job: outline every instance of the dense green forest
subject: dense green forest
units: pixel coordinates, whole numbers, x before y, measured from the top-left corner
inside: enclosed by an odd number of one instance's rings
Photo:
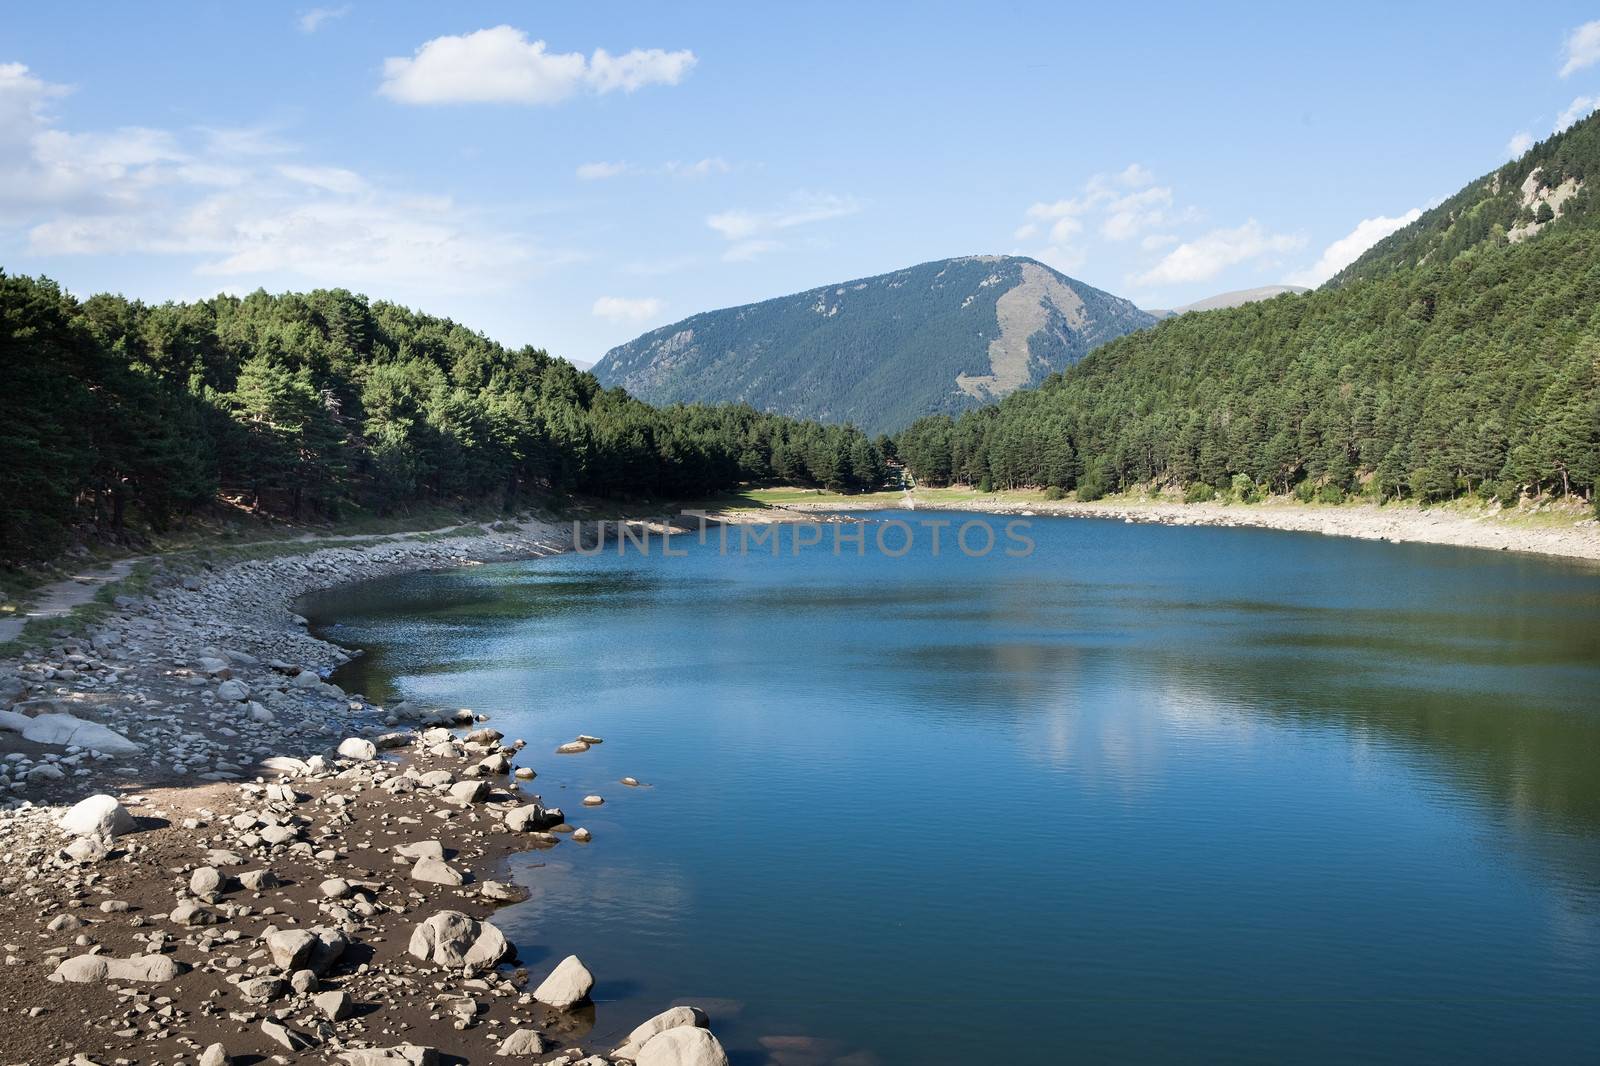
[[[78,301],[50,281],[0,273],[0,563],[46,555],[84,523],[117,533],[136,523],[158,528],[221,497],[261,513],[294,518],[337,518],[355,508],[384,512],[418,503],[471,502],[515,507],[555,492],[626,498],[701,496],[751,481],[777,480],[849,491],[876,486],[885,475],[882,452],[859,431],[758,413],[745,405],[651,407],[534,348],[511,350],[448,320],[337,290],[149,305],[106,294]]]
[[[1554,493],[1594,498],[1600,474],[1600,216],[1589,209],[1600,174],[1600,114],[1507,164],[1380,243],[1323,289],[1226,310],[1183,315],[1104,345],[1065,373],[978,412],[919,420],[896,439],[900,456],[920,482],[1075,488],[1082,499],[1143,484],[1185,486],[1190,499],[1285,492],[1337,502],[1351,492],[1431,501],[1469,493],[1509,500],[1519,494]],[[1577,192],[1551,208],[1563,183]]]

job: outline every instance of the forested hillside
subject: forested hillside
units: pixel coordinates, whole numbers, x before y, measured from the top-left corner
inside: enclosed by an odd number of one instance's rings
[[[617,497],[701,495],[745,482],[777,479],[849,490],[876,485],[883,477],[883,455],[861,432],[757,413],[747,406],[653,408],[534,348],[508,349],[458,324],[338,290],[148,305],[105,294],[78,301],[48,280],[0,274],[0,563],[48,554],[81,522],[116,531],[136,521],[157,528],[222,496],[237,505],[278,516],[336,518],[356,507],[383,512],[422,502],[482,502],[512,507],[543,494],[572,492]]]
[[[972,256],[931,262],[883,275],[838,283],[759,303],[702,313],[650,332],[609,352],[593,370],[599,378],[653,402],[747,402],[760,410],[859,426],[872,433],[899,431],[922,414],[955,413],[989,403],[1071,365],[1100,343],[1155,323],[1155,317],[1129,302],[1065,276],[1029,258],[1004,256]]]
[[[1600,114],[1496,171],[1379,244],[1323,289],[1231,309],[1184,315],[1106,345],[1065,373],[980,412],[918,421],[897,439],[900,454],[919,481],[1075,488],[1083,498],[1142,483],[1189,486],[1192,498],[1208,497],[1214,488],[1240,495],[1290,491],[1336,501],[1351,492],[1434,500],[1470,493],[1509,499],[1520,493],[1554,492],[1594,497],[1600,473],[1600,225],[1590,208],[1600,167]]]

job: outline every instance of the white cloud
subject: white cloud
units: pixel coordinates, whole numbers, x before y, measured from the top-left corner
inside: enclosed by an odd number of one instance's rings
[[[729,173],[733,167],[722,157],[708,157],[692,162],[669,161],[662,169],[669,175],[692,178],[703,178],[718,174]]]
[[[1304,237],[1270,233],[1253,219],[1234,229],[1215,229],[1197,238],[1180,244],[1165,256],[1151,269],[1134,279],[1143,284],[1170,284],[1208,280],[1230,266],[1248,261],[1295,250],[1304,245]]]
[[[697,62],[692,51],[634,50],[615,56],[599,48],[586,58],[582,53],[552,53],[543,40],[529,41],[526,32],[504,25],[463,35],[438,37],[421,45],[412,57],[390,57],[384,61],[384,78],[379,91],[397,101],[414,104],[494,102],[534,105],[558,103],[584,89],[596,93],[631,92],[648,85],[678,85]]]
[[[277,169],[283,176],[297,182],[330,192],[352,194],[366,191],[368,185],[363,178],[354,172],[344,168],[321,166],[281,165]]]
[[[624,273],[645,277],[663,276],[677,273],[695,266],[698,262],[697,257],[690,255],[682,255],[650,259],[635,260],[625,264],[620,268]]]
[[[1565,61],[1559,72],[1561,77],[1566,77],[1579,70],[1584,69],[1600,61],[1600,20],[1594,20],[1580,26],[1571,31],[1564,43],[1564,55]]]
[[[849,215],[861,210],[859,203],[852,198],[828,194],[799,193],[779,208],[760,212],[738,209],[726,211],[706,217],[707,225],[733,244],[722,256],[726,261],[747,261],[784,247],[775,235],[794,228]]]
[[[591,310],[594,316],[616,321],[638,321],[656,317],[664,310],[665,304],[663,300],[654,297],[633,299],[613,296],[604,296],[595,300]]]
[[[626,162],[614,162],[598,161],[579,165],[575,172],[578,179],[588,181],[603,180],[619,176],[627,172],[630,168]]]
[[[742,241],[731,246],[724,252],[722,259],[727,262],[745,262],[752,261],[768,253],[779,250],[784,246],[781,242],[764,239]]]
[[[1578,96],[1557,118],[1553,132],[1560,132],[1586,117],[1600,107],[1600,96]]]
[[[582,180],[603,180],[631,173],[646,173],[693,179],[698,179],[729,172],[734,168],[722,157],[708,157],[696,161],[688,162],[673,160],[656,167],[637,167],[625,162],[612,162],[602,161],[586,163],[576,168],[576,176]]]
[[[1109,240],[1122,241],[1131,239],[1143,231],[1160,225],[1167,221],[1167,212],[1172,205],[1173,197],[1171,188],[1153,187],[1112,200],[1105,210],[1101,226],[1101,234]]]
[[[295,152],[295,146],[279,137],[273,130],[263,127],[202,128],[197,131],[207,137],[209,150],[219,154],[249,156],[283,155]]]
[[[1350,233],[1328,245],[1316,263],[1309,269],[1297,272],[1289,277],[1290,283],[1314,287],[1319,286],[1351,263],[1380,240],[1418,219],[1422,213],[1421,208],[1414,208],[1397,217],[1380,216],[1361,220]]]
[[[337,8],[314,8],[299,16],[297,21],[301,32],[308,34],[315,33],[326,22],[344,17],[349,14],[351,8],[348,4]]]
[[[1039,232],[1041,223],[1049,223],[1049,239],[1052,244],[1060,244],[1083,230],[1083,224],[1079,216],[1088,208],[1079,200],[1062,200],[1051,203],[1036,203],[1027,208],[1026,217],[1031,220],[1014,231],[1014,236],[1020,240],[1030,239]]]
[[[1063,273],[1071,274],[1086,265],[1089,259],[1087,252],[1079,246],[1055,244],[1037,253],[1033,257]]]
[[[1154,183],[1154,173],[1136,162],[1131,164],[1117,175],[1119,183],[1131,188],[1138,188]]]
[[[532,260],[530,241],[461,209],[447,198],[419,196],[384,187],[347,168],[291,159],[295,148],[255,130],[164,130],[135,127],[106,131],[62,130],[45,105],[61,92],[18,65],[0,66],[0,216],[26,233],[29,252],[45,256],[136,254],[183,257],[197,276],[234,278],[253,283],[434,288],[506,288],[519,265]]]
[[[661,49],[633,50],[619,56],[612,56],[603,49],[597,49],[590,58],[588,80],[597,92],[603,93],[620,90],[631,93],[642,87],[655,84],[676,85],[687,75],[697,61],[693,53],[687,50],[668,52]]]
[[[1030,241],[1045,233],[1048,246],[1035,253],[1037,258],[1059,267],[1063,263],[1083,264],[1087,257],[1085,249],[1072,243],[1092,224],[1103,240],[1120,243],[1133,240],[1142,233],[1189,217],[1189,212],[1173,213],[1174,195],[1170,187],[1155,185],[1155,174],[1139,163],[1132,163],[1116,174],[1102,173],[1091,176],[1076,195],[1054,201],[1033,203],[1025,212],[1026,221],[1012,233],[1015,240]]]
[[[1600,95],[1590,96],[1581,95],[1574,98],[1568,106],[1556,116],[1551,130],[1553,134],[1560,133],[1588,116],[1600,107]],[[1537,139],[1527,131],[1520,131],[1507,142],[1506,150],[1508,155],[1513,158],[1518,157],[1534,146]],[[1600,25],[1599,21],[1591,25]]]

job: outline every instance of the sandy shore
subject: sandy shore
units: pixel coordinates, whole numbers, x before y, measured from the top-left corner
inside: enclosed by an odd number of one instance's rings
[[[306,592],[387,574],[554,553],[570,541],[571,529],[529,523],[459,536],[416,536],[244,562],[214,570],[160,572],[149,595],[119,599],[113,613],[87,633],[0,663],[0,935],[7,961],[0,973],[0,1063],[120,1064],[343,1063],[354,1065],[519,1061],[605,1066],[615,1062],[726,1064],[703,1012],[673,1003],[654,1019],[601,1017],[589,999],[594,980],[570,944],[523,945],[541,964],[527,968],[489,916],[525,893],[502,880],[507,857],[529,848],[605,846],[582,827],[578,812],[631,784],[586,780],[577,738],[510,739],[460,708],[378,707],[323,680],[350,652],[311,636],[290,605]],[[537,765],[559,760],[577,787],[565,813],[536,794]]]
[[[1080,503],[1073,501],[1020,501],[999,496],[979,496],[958,500],[940,499],[910,492],[901,504],[920,510],[957,511],[1012,515],[1059,515],[1175,525],[1260,528],[1404,543],[1425,543],[1491,550],[1522,552],[1580,560],[1600,561],[1600,523],[1589,508],[1553,508],[1536,515],[1528,512],[1423,508],[1402,504],[1319,506],[1276,500],[1250,505],[1117,500]],[[822,501],[787,504],[778,509],[803,514],[884,508],[881,502],[862,505]]]

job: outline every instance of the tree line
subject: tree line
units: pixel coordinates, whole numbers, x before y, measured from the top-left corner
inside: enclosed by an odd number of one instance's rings
[[[1535,146],[1379,242],[1319,290],[1227,310],[1192,313],[1113,341],[1037,389],[1013,394],[997,406],[960,417],[920,419],[896,439],[901,456],[919,481],[1072,490],[1086,498],[1142,484],[1179,486],[1190,499],[1293,492],[1304,499],[1340,500],[1351,493],[1432,501],[1468,494],[1505,500],[1547,493],[1595,499],[1600,472],[1600,211],[1595,208],[1600,170],[1599,112]]]
[[[1353,492],[1430,501],[1468,494],[1511,500],[1522,494],[1555,493],[1594,499],[1600,474],[1600,231],[1554,227],[1521,243],[1508,243],[1502,234],[1451,260],[1222,311],[1191,313],[1109,343],[1060,375],[978,412],[920,419],[895,438],[900,457],[920,483],[1055,488],[1089,498],[1143,484],[1186,487],[1190,498],[1289,492],[1336,501]]]
[[[51,280],[0,273],[0,561],[47,556],[85,522],[115,534],[136,522],[157,529],[218,499],[270,516],[335,520],[356,510],[385,513],[423,503],[491,503],[511,509],[557,493],[630,499],[701,497],[751,482],[778,481],[852,491],[877,487],[886,472],[881,448],[857,430],[762,414],[745,405],[651,407],[534,347],[507,348],[457,323],[337,289],[150,305],[109,294],[77,300]]]

